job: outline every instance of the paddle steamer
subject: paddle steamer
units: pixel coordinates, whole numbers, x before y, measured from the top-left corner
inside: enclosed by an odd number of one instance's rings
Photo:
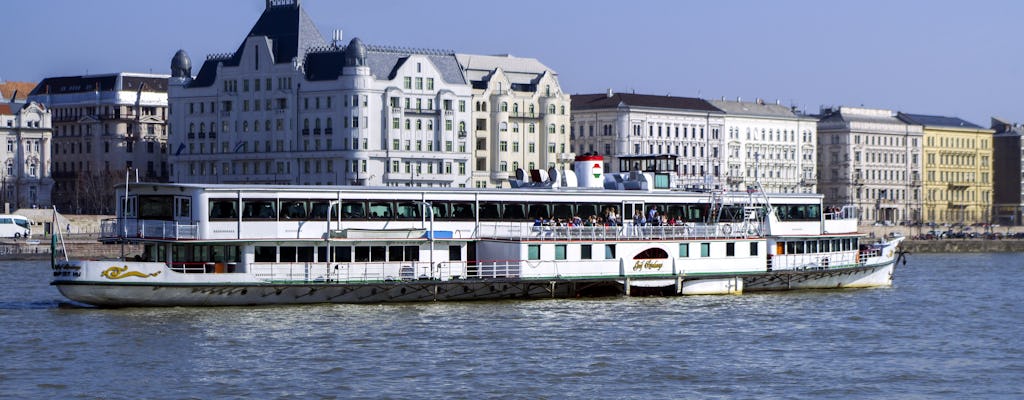
[[[53,284],[70,300],[98,306],[213,306],[312,303],[350,303],[566,297],[626,294],[736,294],[751,291],[891,286],[901,238],[870,243],[858,232],[855,208],[823,209],[821,194],[767,194],[757,191],[655,189],[655,177],[648,173],[604,174],[595,156],[580,156],[572,172],[517,174],[511,189],[470,189],[325,186],[241,185],[130,183],[118,187],[117,217],[103,222],[101,242],[142,244],[143,251],[115,261],[66,260],[53,262]]]

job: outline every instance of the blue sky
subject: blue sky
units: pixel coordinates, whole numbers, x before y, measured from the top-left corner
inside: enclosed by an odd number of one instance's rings
[[[343,29],[345,42],[355,36],[370,44],[448,49],[466,53],[515,55],[536,58],[558,72],[563,89],[570,93],[593,93],[607,90],[708,98],[761,98],[815,112],[821,106],[852,105],[895,109],[912,113],[957,116],[988,128],[991,115],[1024,123],[1022,61],[1024,46],[1018,27],[1024,12],[1024,1],[875,1],[835,2],[807,1],[484,1],[360,1],[302,0],[302,4],[328,40],[333,29]],[[45,77],[122,71],[168,73],[170,58],[179,47],[189,52],[197,69],[207,54],[234,51],[264,8],[265,1],[180,0],[155,2],[132,0],[42,0],[2,2],[5,38],[0,58],[0,80],[37,81]]]

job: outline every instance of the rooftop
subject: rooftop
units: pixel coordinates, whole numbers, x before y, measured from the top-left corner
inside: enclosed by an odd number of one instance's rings
[[[922,125],[922,126],[939,127],[963,128],[968,129],[986,129],[957,117],[951,117],[915,114],[904,113],[900,112],[898,116],[900,119],[908,123]]]
[[[633,107],[640,107],[661,108],[699,111],[703,112],[722,113],[722,111],[707,101],[697,98],[651,95],[619,93],[600,93],[596,94],[579,94],[571,96],[573,110],[604,109],[617,107],[621,104]]]
[[[14,95],[15,97],[15,102],[24,102],[37,83],[32,82],[24,82],[4,81],[0,83],[0,103],[5,102],[9,102]]]

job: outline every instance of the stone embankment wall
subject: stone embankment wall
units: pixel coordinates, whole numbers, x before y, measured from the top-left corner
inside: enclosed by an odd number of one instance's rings
[[[9,260],[50,259],[50,243],[48,239],[42,240],[37,244],[31,244],[24,241],[0,241],[0,260]],[[70,259],[88,259],[99,260],[120,258],[122,246],[114,244],[108,245],[92,241],[69,241],[64,244]],[[124,245],[124,252],[130,257],[141,253],[144,248],[140,245]],[[58,245],[58,259],[63,258],[60,245]]]
[[[902,245],[903,250],[913,253],[984,253],[1007,252],[1024,252],[1024,240],[1018,239],[990,240],[980,239],[951,239],[947,240],[905,240]]]

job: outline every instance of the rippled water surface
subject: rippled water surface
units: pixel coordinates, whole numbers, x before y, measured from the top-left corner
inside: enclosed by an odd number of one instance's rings
[[[665,298],[625,298],[376,305],[336,305],[224,308],[143,308],[103,310],[69,306],[49,283],[48,262],[0,260],[0,398],[531,398],[1024,398],[1024,297],[1020,284],[1024,279],[1023,254],[921,254],[899,270],[893,288]]]

